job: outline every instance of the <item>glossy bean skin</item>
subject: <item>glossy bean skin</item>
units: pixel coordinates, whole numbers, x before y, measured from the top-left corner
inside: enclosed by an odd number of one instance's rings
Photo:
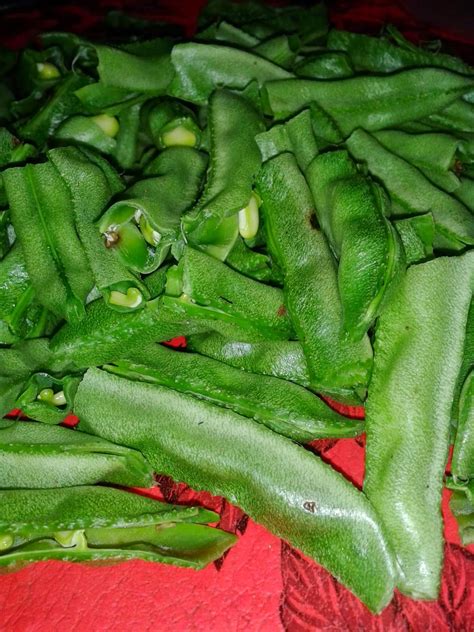
[[[414,120],[423,118],[447,106],[474,86],[474,79],[445,70],[433,68],[404,70],[388,77],[360,76],[334,81],[297,79],[268,81],[265,86],[270,110],[277,120],[283,119],[299,111],[314,101],[332,116],[344,135],[348,136],[359,127],[373,131],[395,126]]]
[[[287,153],[276,157],[265,163],[258,180],[258,192],[262,199],[269,250],[281,267],[284,275],[285,302],[304,350],[309,370],[312,388],[336,399],[354,388],[366,385],[372,361],[372,350],[367,336],[355,343],[345,340],[342,324],[342,308],[338,294],[336,265],[322,231],[312,225],[314,203],[309,189],[292,156]],[[282,208],[286,209],[285,214],[280,213]]]
[[[140,453],[82,433],[58,426],[48,426],[38,423],[5,421],[0,421],[0,488],[5,489],[36,489],[51,488],[56,486],[67,487],[78,485],[90,485],[101,482],[125,486],[150,487],[153,479],[152,470]]]
[[[303,78],[318,79],[323,79],[346,78],[354,75],[354,70],[348,55],[343,52],[337,51],[324,51],[304,59],[294,69],[295,74]]]
[[[192,210],[183,216],[182,224],[186,239],[189,243],[224,261],[236,241],[238,234],[238,212],[248,205],[252,192],[253,183],[261,163],[260,153],[254,137],[264,129],[262,118],[258,112],[241,97],[224,90],[217,90],[210,99],[208,121],[210,137],[210,156],[206,183],[201,196]]]
[[[306,175],[316,207],[317,217],[339,261],[338,272],[338,285],[343,311],[343,326],[352,340],[360,340],[380,313],[387,298],[402,278],[405,266],[404,252],[398,234],[386,217],[387,209],[386,195],[378,184],[360,174],[346,150],[325,153],[314,159],[308,168]]]
[[[364,496],[337,472],[307,451],[259,424],[234,413],[160,386],[131,382],[96,369],[90,369],[82,382],[76,398],[76,410],[83,430],[140,450],[156,470],[186,482],[196,489],[204,489],[226,497],[267,528],[321,563],[374,611],[380,611],[391,598],[394,580],[392,559],[374,511]]]
[[[433,185],[420,171],[404,160],[387,150],[372,136],[363,130],[359,129],[351,135],[347,141],[347,146],[352,155],[359,161],[365,161],[372,175],[382,180],[392,199],[394,214],[415,215],[424,213],[428,208],[433,216],[436,226],[437,238],[448,240],[454,250],[462,249],[465,244],[469,245],[474,244],[474,217],[464,205],[445,192]]]
[[[399,568],[398,589],[414,598],[437,599],[443,556],[443,537],[440,507],[444,472],[448,456],[452,400],[457,377],[461,365],[467,317],[473,289],[474,275],[474,252],[457,257],[443,257],[409,268],[404,281],[379,319],[375,343],[375,361],[366,407],[367,443],[364,491],[380,517],[395,551]]]
[[[125,491],[107,487],[81,486],[68,488],[4,490],[0,491],[1,510],[0,533],[13,544],[0,552],[0,566],[14,571],[31,562],[52,559],[81,562],[115,562],[133,559],[139,559],[162,562],[184,567],[201,568],[220,556],[235,542],[235,536],[204,525],[217,519],[216,513],[199,508],[171,505]]]
[[[347,419],[329,408],[324,402],[312,393],[293,383],[266,376],[247,373],[210,358],[197,354],[175,351],[160,345],[152,345],[127,354],[124,359],[105,366],[106,370],[133,380],[162,385],[232,410],[240,415],[251,418],[280,434],[301,443],[320,438],[355,436],[363,432],[363,425],[360,421]]]

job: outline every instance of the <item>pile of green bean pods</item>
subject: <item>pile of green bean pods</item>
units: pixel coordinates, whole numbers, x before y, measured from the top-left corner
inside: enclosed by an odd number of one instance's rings
[[[112,32],[98,43],[66,32],[43,33],[39,47],[0,54],[0,415],[0,565],[10,569],[42,558],[78,561],[143,559],[199,568],[221,556],[237,538],[211,525],[219,516],[200,507],[180,507],[128,492],[128,486],[151,487],[154,472],[228,499],[265,527],[325,567],[376,614],[390,602],[395,588],[415,599],[437,599],[443,560],[442,487],[453,489],[451,504],[464,545],[474,543],[474,69],[455,57],[413,45],[390,26],[378,38],[331,29],[323,6],[271,8],[253,2],[237,4],[216,0],[204,9],[195,38],[144,37],[137,22],[133,36]],[[314,439],[356,437],[366,432],[366,477],[361,490],[304,446]],[[327,405],[326,397],[348,405],[365,405],[365,421],[348,418]],[[71,412],[80,419],[76,430],[58,426]],[[186,350],[158,344],[185,335]],[[5,418],[11,409],[21,409],[29,422]],[[451,445],[453,462],[445,475]]]

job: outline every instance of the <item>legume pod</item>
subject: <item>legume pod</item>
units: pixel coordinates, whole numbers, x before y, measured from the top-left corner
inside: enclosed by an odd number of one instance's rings
[[[70,429],[31,422],[17,422],[6,420],[0,420],[0,489],[37,489],[83,485],[90,485],[100,482],[126,486],[149,487],[153,481],[152,470],[140,453]]]
[[[435,246],[444,246],[446,239],[453,249],[458,250],[474,243],[474,217],[465,206],[447,193],[434,186],[420,171],[404,160],[384,148],[373,136],[361,129],[357,129],[347,140],[347,146],[352,155],[358,160],[365,161],[371,174],[382,180],[390,195],[394,204],[393,209],[394,214],[416,215],[430,211],[435,222],[437,235]]]
[[[466,323],[474,285],[474,251],[455,257],[442,257],[409,268],[405,278],[379,319],[375,343],[375,362],[366,405],[367,438],[365,492],[380,517],[394,550],[399,568],[398,588],[414,598],[437,599],[443,556],[442,518],[440,509],[443,477],[449,449],[451,409],[456,379],[461,365]]]
[[[316,215],[339,261],[337,274],[339,291],[343,312],[343,325],[352,340],[360,340],[380,313],[386,300],[402,277],[405,266],[404,252],[397,232],[385,216],[387,212],[386,195],[379,185],[360,174],[346,151],[335,151],[322,154],[313,160],[307,170],[306,175],[316,207]]]
[[[431,212],[403,219],[395,220],[393,223],[400,236],[406,256],[407,265],[420,262],[433,257],[433,246],[435,235],[435,226]]]
[[[68,189],[60,175],[51,163],[47,162],[11,168],[4,171],[2,175],[11,211],[12,222],[24,255],[26,267],[38,300],[47,308],[58,316],[74,321],[80,320],[84,314],[84,302],[93,285],[92,275],[81,243],[76,232]]]
[[[79,376],[68,375],[61,377],[55,377],[45,372],[31,374],[23,389],[16,401],[14,407],[21,410],[24,414],[32,419],[53,425],[60,424],[71,411],[75,394],[80,380]]]
[[[253,80],[257,81],[260,87],[264,82],[274,79],[284,79],[292,76],[290,72],[252,52],[222,45],[191,42],[178,44],[173,47],[171,59],[175,72],[175,76],[171,83],[168,92],[171,96],[205,106],[215,89],[221,87],[243,89]]]
[[[465,482],[474,479],[474,371],[471,370],[464,383],[461,392],[459,402],[459,417],[455,442],[451,466],[451,472],[455,481]]]
[[[210,136],[210,159],[206,183],[203,193],[193,209],[183,216],[182,222],[186,240],[190,243],[224,261],[236,241],[239,231],[240,210],[245,217],[245,209],[252,201],[252,186],[261,163],[260,153],[254,137],[264,129],[262,118],[258,112],[240,96],[223,90],[217,90],[210,99],[209,105],[208,124]],[[254,236],[258,228],[258,216],[249,233],[242,236]]]
[[[189,147],[172,147],[163,151],[147,167],[144,174],[146,177],[135,182],[123,195],[123,199],[115,202],[107,209],[98,222],[98,230],[104,237],[107,248],[117,251],[123,263],[134,272],[143,273],[153,272],[161,265],[168,254],[171,246],[178,238],[182,213],[192,206],[198,196],[207,162],[205,155]]]
[[[259,424],[229,411],[160,386],[133,382],[96,369],[89,369],[79,388],[75,403],[75,412],[80,418],[80,429],[140,450],[156,470],[188,483],[195,489],[204,489],[227,498],[239,506],[254,519],[322,564],[374,611],[380,611],[391,599],[394,581],[394,571],[391,554],[373,509],[363,494],[329,466],[307,451]]]
[[[0,490],[0,502],[2,509],[0,520],[0,565],[10,570],[16,570],[27,563],[48,559],[83,562],[123,561],[137,558],[199,569],[221,556],[236,540],[235,536],[201,524],[217,520],[218,516],[210,511],[195,507],[182,507],[166,504],[150,498],[107,487],[80,486],[67,488],[32,490]]]
[[[128,311],[143,307],[145,300],[149,297],[146,287],[123,265],[114,249],[106,248],[102,238],[95,224],[113,195],[123,190],[123,186],[115,171],[106,160],[95,154],[71,147],[52,149],[47,154],[68,187],[76,228],[94,277],[95,284],[110,307],[120,311]]]
[[[274,431],[302,443],[318,438],[339,437],[353,437],[363,432],[363,424],[359,421],[345,418],[331,409],[320,399],[312,393],[293,383],[267,376],[251,374],[198,354],[174,351],[159,345],[153,345],[128,353],[124,358],[103,367],[108,371],[134,380],[162,385],[230,409],[265,425]]]
[[[284,289],[286,304],[307,360],[312,388],[325,394],[333,395],[335,399],[353,389],[367,384],[372,362],[372,350],[367,336],[357,342],[351,342],[345,339],[342,326],[342,309],[338,293],[336,265],[324,236],[320,230],[312,226],[314,204],[308,187],[292,155],[285,153],[268,161],[263,167],[258,180],[258,191],[262,199],[269,250],[282,268],[284,275]]]
[[[383,129],[425,117],[447,106],[474,87],[474,78],[464,76],[447,70],[432,68],[422,68],[402,71],[386,77],[362,76],[332,81],[319,80],[289,79],[267,81],[265,88],[270,110],[277,120],[284,119],[308,106],[314,101],[330,115],[347,138],[358,126],[370,131]]]
[[[201,306],[208,318],[231,322],[250,335],[272,339],[289,339],[293,333],[293,328],[285,307],[283,293],[279,288],[269,286],[249,278],[233,270],[225,264],[202,252],[187,246],[177,269],[172,267],[168,273],[168,278],[176,276],[177,284],[172,293],[180,298],[180,305],[190,305],[190,314]]]

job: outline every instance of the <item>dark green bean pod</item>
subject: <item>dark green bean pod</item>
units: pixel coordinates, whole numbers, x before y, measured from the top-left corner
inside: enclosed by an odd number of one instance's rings
[[[392,26],[391,32],[402,45],[397,46],[386,38],[376,37],[334,29],[329,32],[327,40],[328,49],[347,52],[355,69],[359,71],[368,71],[378,73],[388,73],[405,68],[417,68],[425,66],[444,68],[463,74],[473,74],[473,68],[463,62],[459,58],[437,52],[435,53],[415,46],[404,39],[399,32],[395,31]]]
[[[290,71],[301,47],[301,39],[296,35],[278,34],[259,43],[252,48],[252,52]]]
[[[76,395],[75,410],[80,419],[80,429],[140,450],[155,469],[173,477],[176,481],[185,481],[195,489],[205,489],[215,494],[224,496],[239,506],[255,520],[323,565],[360,598],[373,611],[379,612],[391,599],[394,582],[394,570],[391,554],[375,513],[363,494],[319,458],[254,421],[227,410],[160,386],[133,382],[96,369],[89,369]]]
[[[66,428],[29,422],[16,422],[9,420],[0,420],[0,489],[18,489],[22,488],[35,489],[89,485],[101,482],[125,486],[150,487],[153,481],[153,471],[139,452]]]
[[[148,291],[136,276],[132,274],[119,259],[113,248],[106,248],[102,237],[95,223],[103,212],[113,194],[122,191],[123,185],[113,168],[100,156],[71,147],[54,149],[47,153],[69,190],[75,225],[92,271],[95,284],[104,297],[109,307],[119,311],[128,311],[143,307],[145,301],[148,297]]]
[[[307,170],[306,175],[316,207],[317,217],[339,261],[338,272],[338,284],[343,312],[343,324],[351,339],[360,340],[365,335],[403,275],[405,264],[404,253],[399,235],[386,217],[387,200],[384,192],[379,185],[359,173],[347,151],[336,151],[322,154],[313,160]]]
[[[436,129],[449,131],[453,133],[470,133],[474,132],[474,104],[469,103],[462,99],[458,99],[447,107],[438,112],[432,114],[422,121]]]
[[[333,81],[297,79],[288,79],[267,81],[265,88],[270,110],[277,120],[284,119],[315,102],[333,117],[343,134],[347,136],[359,127],[375,131],[425,117],[442,109],[473,88],[474,78],[462,76],[447,70],[432,68],[406,70],[386,77],[368,76],[361,76]]]
[[[169,39],[158,39],[145,42],[135,42],[135,48],[124,49],[101,45],[95,45],[98,61],[97,69],[101,83],[108,87],[124,89],[129,92],[140,93],[148,95],[160,95],[165,93],[173,77],[173,69],[170,59],[171,44]]]
[[[443,528],[440,509],[443,480],[450,440],[451,409],[456,381],[462,359],[466,323],[474,285],[474,251],[455,257],[442,257],[409,268],[404,280],[379,319],[375,338],[375,362],[366,405],[366,422],[367,434],[365,492],[381,519],[394,550],[400,571],[397,585],[402,592],[418,599],[437,599],[443,558]]]
[[[198,354],[175,351],[159,345],[152,345],[127,354],[124,358],[104,367],[107,371],[134,380],[162,385],[224,407],[267,426],[272,430],[295,441],[303,443],[319,438],[348,437],[357,436],[363,432],[363,425],[360,421],[346,418],[329,408],[320,398],[296,384],[268,376],[252,374]]]
[[[23,162],[29,158],[36,156],[37,152],[36,148],[32,145],[21,141],[6,128],[0,126],[0,168],[10,164]]]
[[[386,149],[372,136],[360,128],[347,139],[347,146],[352,155],[359,161],[365,161],[371,174],[382,180],[392,199],[394,214],[413,215],[424,213],[428,210],[432,213],[436,228],[437,238],[447,240],[451,247],[458,250],[464,248],[466,244],[474,244],[474,217],[465,206],[447,193],[437,188],[415,167]],[[440,246],[444,246],[444,242],[440,242]]]
[[[142,103],[136,103],[124,108],[117,114],[119,125],[119,130],[116,139],[116,145],[114,155],[116,161],[123,169],[130,170],[134,168],[140,157],[141,149],[139,135],[141,123],[141,113]]]
[[[207,163],[207,156],[189,147],[172,147],[165,150],[147,166],[144,173],[146,177],[137,181],[123,194],[123,198],[110,206],[99,220],[98,229],[103,236],[108,250],[116,250],[125,266],[134,272],[149,273],[157,269],[168,255],[171,245],[178,239],[182,213],[192,206],[199,194]]]
[[[210,136],[210,160],[205,188],[200,198],[193,209],[183,217],[183,227],[187,241],[218,258],[224,260],[236,241],[239,231],[246,238],[254,236],[258,229],[258,206],[252,194],[253,183],[261,164],[261,159],[255,136],[264,129],[263,121],[259,113],[248,103],[242,97],[224,90],[217,90],[212,96],[209,103],[208,125]],[[251,214],[252,224],[247,231],[243,231],[240,224],[247,214]]]
[[[312,388],[335,398],[346,395],[355,388],[364,387],[368,381],[372,360],[372,349],[367,335],[355,343],[346,339],[342,325],[343,314],[337,286],[337,268],[323,233],[313,225],[314,204],[308,187],[292,155],[287,153],[270,160],[263,166],[258,182],[258,191],[262,199],[269,250],[283,270],[286,305],[305,353],[308,364]]]
[[[261,152],[263,162],[283,152],[290,152],[294,154],[300,168],[304,172],[309,164],[318,153],[318,143],[313,132],[312,117],[309,110],[305,110],[294,117],[283,123],[272,126],[268,131],[258,134],[255,139]]]
[[[460,155],[459,151],[462,144],[460,139],[450,135],[438,133],[408,134],[404,132],[395,130],[386,130],[374,134],[375,138],[388,150],[420,169],[429,180],[439,187],[449,192],[456,190],[460,185],[460,180],[456,172],[459,162]]]
[[[40,146],[46,142],[49,136],[53,135],[55,131],[64,120],[73,114],[80,113],[81,109],[81,104],[74,92],[92,81],[85,75],[73,73],[69,73],[55,86],[49,97],[39,110],[35,111],[34,115],[24,122],[17,125],[17,131],[20,138],[32,141],[35,145]]]
[[[453,399],[452,414],[452,427],[455,429],[459,421],[460,412],[459,407],[461,391],[466,381],[469,374],[474,368],[474,300],[473,300],[470,307],[466,326],[463,357],[461,367],[458,376]]]
[[[401,239],[405,253],[407,265],[420,262],[433,257],[433,246],[435,235],[435,225],[431,213],[427,213],[421,215],[395,220],[393,223]]]
[[[7,169],[2,175],[10,207],[13,226],[22,249],[27,270],[37,299],[54,314],[72,321],[80,320],[84,314],[84,302],[93,285],[93,280],[85,252],[76,232],[73,213],[68,189],[64,181],[51,162],[46,162]]]
[[[95,117],[81,115],[77,115],[69,118],[61,124],[54,134],[54,138],[62,142],[67,142],[81,145],[83,144],[108,155],[113,155],[116,150],[117,142],[110,134],[106,133],[102,127],[96,122]]]
[[[454,197],[458,199],[461,202],[474,214],[474,178],[460,177],[460,185],[453,193]]]
[[[254,36],[245,30],[224,20],[212,23],[208,27],[196,34],[196,39],[204,41],[215,40],[235,45],[241,48],[252,48],[260,43],[260,39]]]
[[[101,365],[123,357],[132,349],[139,349],[148,343],[169,340],[177,336],[203,332],[211,329],[208,322],[204,323],[190,319],[182,314],[177,317],[174,311],[167,308],[160,297],[146,303],[141,310],[121,313],[110,309],[104,301],[100,299],[89,304],[86,309],[86,317],[78,324],[65,324],[52,338],[51,347],[57,357],[67,359],[82,368]]]
[[[207,44],[192,42],[176,44],[172,49],[171,60],[175,71],[175,75],[168,92],[171,96],[205,106],[216,88],[223,87],[242,90],[254,79],[260,87],[267,81],[290,78],[292,74],[283,68],[249,51],[217,44]]]
[[[237,541],[234,535],[204,525],[219,518],[214,512],[196,507],[182,507],[163,503],[154,499],[110,487],[83,486],[66,488],[31,490],[0,490],[0,502],[2,509],[0,520],[0,565],[14,571],[31,562],[53,559],[80,562],[116,562],[134,559],[140,559],[199,569],[218,558]]]
[[[99,114],[106,112],[110,115],[116,115],[125,109],[137,103],[143,102],[146,96],[138,92],[131,92],[125,88],[116,87],[105,85],[99,81],[80,88],[74,93],[81,103],[82,110],[89,114]]]
[[[354,71],[350,59],[346,53],[338,51],[323,51],[313,55],[306,57],[294,67],[294,71],[297,76],[312,79],[325,79],[346,78],[354,75]]]
[[[190,305],[191,313],[194,305],[197,309],[201,306],[210,319],[222,320],[239,326],[251,335],[271,339],[290,339],[293,334],[293,327],[285,308],[282,290],[260,283],[237,272],[225,264],[202,252],[187,247],[177,269],[169,268],[167,293],[181,298],[175,299],[185,306]]]
[[[0,344],[10,344],[24,338],[35,338],[50,333],[57,320],[35,299],[35,293],[26,270],[24,259],[19,244],[14,244],[10,251],[0,262]]]

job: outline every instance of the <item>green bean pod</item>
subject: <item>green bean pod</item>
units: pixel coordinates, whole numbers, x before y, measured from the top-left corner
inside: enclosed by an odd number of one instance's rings
[[[406,68],[434,67],[443,68],[463,74],[472,74],[472,68],[456,57],[438,52],[435,53],[415,46],[409,42],[397,31],[391,26],[391,33],[397,41],[392,43],[385,37],[375,37],[362,34],[333,29],[328,33],[327,45],[329,49],[346,52],[349,56],[356,71],[368,71],[376,73],[389,73]]]
[[[451,409],[457,376],[461,365],[466,325],[474,284],[474,251],[455,257],[442,257],[409,268],[405,278],[379,319],[375,343],[375,362],[366,405],[367,446],[364,491],[380,517],[395,552],[399,570],[398,588],[413,598],[437,599],[443,558],[443,528],[440,509],[443,480],[450,440]]]
[[[309,110],[305,110],[284,123],[272,126],[268,131],[258,134],[255,139],[259,147],[262,157],[263,162],[283,152],[290,152],[294,154],[300,168],[304,172],[312,160],[318,153],[318,143],[313,131],[312,118],[311,114]]]
[[[452,414],[452,425],[454,428],[459,424],[460,410],[460,398],[461,392],[470,372],[474,369],[474,300],[473,300],[470,307],[466,326],[463,357],[461,367],[458,376],[453,399]]]
[[[459,418],[451,466],[451,472],[455,481],[467,481],[474,478],[474,371],[471,370],[465,381],[460,395],[459,406]]]
[[[95,117],[81,115],[77,115],[71,117],[64,121],[54,133],[54,138],[58,140],[81,145],[83,144],[111,156],[113,155],[116,149],[117,143],[113,136],[109,134],[95,121]]]
[[[321,51],[314,55],[306,57],[294,67],[294,71],[297,76],[310,79],[325,79],[346,78],[354,75],[354,70],[350,59],[347,54],[341,51]]]
[[[474,104],[469,103],[461,98],[455,101],[445,108],[438,112],[432,114],[422,121],[423,122],[438,130],[449,131],[452,133],[474,133]]]
[[[114,169],[98,155],[71,147],[54,149],[48,152],[49,157],[69,189],[76,228],[93,274],[95,284],[110,307],[118,311],[132,311],[143,307],[149,292],[136,276],[132,274],[120,260],[113,248],[107,248],[95,224],[113,195],[123,190],[123,185]]]
[[[56,323],[56,319],[37,300],[26,269],[24,259],[19,244],[14,244],[12,248],[0,262],[0,291],[2,299],[0,303],[0,344],[10,344],[24,338],[36,338],[48,333]]]
[[[224,409],[157,385],[132,382],[96,369],[89,369],[79,388],[74,409],[80,420],[80,429],[140,450],[156,470],[186,482],[196,489],[204,489],[227,498],[276,535],[286,540],[323,565],[374,611],[379,612],[391,599],[394,581],[394,571],[391,554],[375,514],[365,496],[334,470],[317,457],[258,423]]]
[[[98,230],[103,236],[108,249],[117,251],[121,261],[135,273],[151,273],[161,265],[168,254],[172,245],[178,238],[182,213],[192,206],[198,196],[207,163],[205,155],[189,147],[172,147],[165,150],[146,167],[144,179],[138,180],[123,195],[123,199],[116,202],[105,211],[98,223]]]
[[[134,559],[140,559],[199,569],[221,556],[237,540],[234,535],[204,525],[208,522],[217,521],[216,513],[196,507],[180,507],[111,487],[81,486],[65,488],[32,490],[26,489],[0,491],[1,514],[0,523],[1,542],[0,565],[9,570],[16,570],[31,562],[54,559],[67,561],[113,563]]]
[[[223,263],[204,253],[187,247],[176,272],[172,268],[168,273],[168,278],[177,275],[177,289],[168,287],[168,292],[181,298],[181,304],[204,308],[210,319],[232,322],[251,333],[260,337],[271,339],[289,339],[293,334],[293,328],[285,308],[283,293],[279,288],[269,286],[244,276]]]
[[[24,256],[26,268],[38,300],[47,308],[58,316],[73,321],[80,320],[84,314],[84,302],[93,285],[92,276],[83,246],[77,235],[68,187],[51,162],[46,162],[7,169],[2,175],[11,211],[12,222]]]
[[[442,109],[473,88],[474,79],[444,69],[428,68],[420,68],[404,71],[384,77],[366,75],[333,81],[327,80],[288,79],[269,81],[264,85],[270,110],[277,120],[284,119],[308,106],[314,101],[334,118],[336,123],[346,138],[359,126],[371,132],[425,117]]]
[[[246,245],[245,241],[239,235],[233,247],[226,259],[226,264],[238,272],[255,280],[270,283],[281,285],[282,281],[282,277],[281,272],[268,255],[251,249]]]
[[[278,34],[259,43],[252,48],[252,52],[256,53],[260,56],[287,70],[291,70],[294,62],[297,57],[302,45],[300,38],[296,35]]]
[[[168,92],[171,96],[200,105],[206,105],[215,89],[221,87],[237,89],[243,89],[254,79],[260,87],[267,81],[292,77],[290,72],[252,52],[218,44],[207,44],[191,42],[177,44],[172,48],[171,59],[175,73]]]
[[[407,265],[421,262],[424,260],[432,258],[433,254],[433,246],[435,235],[435,226],[431,213],[428,213],[403,219],[395,220],[393,223],[401,239],[405,253]]]
[[[160,297],[146,303],[141,310],[122,313],[109,309],[106,303],[100,299],[89,304],[86,309],[86,316],[79,324],[66,323],[51,339],[51,347],[56,357],[68,359],[80,368],[101,365],[121,358],[133,349],[139,349],[152,342],[167,341],[177,336],[203,332],[210,329],[209,323],[188,319],[183,314],[178,318],[173,310],[168,309]]]
[[[363,425],[360,421],[347,419],[331,409],[320,399],[312,393],[293,383],[267,376],[251,374],[198,354],[175,351],[159,345],[153,345],[127,354],[125,358],[103,367],[108,371],[131,379],[154,384],[159,384],[226,408],[265,425],[275,432],[301,443],[305,443],[317,438],[350,437],[356,436],[363,432]]]
[[[210,99],[208,121],[210,137],[210,159],[206,183],[203,193],[192,210],[183,216],[182,222],[186,240],[193,245],[224,261],[236,241],[239,231],[239,220],[246,215],[248,206],[255,207],[256,203],[252,194],[253,183],[261,164],[261,159],[255,136],[264,129],[261,117],[254,108],[241,97],[224,90],[217,90]],[[256,217],[248,232],[244,233],[244,237],[254,236],[258,228],[258,208],[248,210]]]
[[[405,267],[404,253],[398,233],[385,216],[386,210],[385,194],[377,184],[360,174],[346,151],[336,151],[322,154],[313,160],[307,170],[306,176],[315,202],[317,218],[339,260],[338,273],[338,284],[343,312],[343,324],[351,339],[360,341],[380,313],[387,298],[401,278]]]
[[[352,155],[358,160],[366,162],[368,168],[372,175],[382,180],[390,195],[394,204],[393,209],[394,214],[415,215],[424,213],[428,210],[432,213],[436,228],[437,238],[448,240],[454,249],[461,249],[468,245],[474,244],[474,217],[464,205],[448,194],[435,186],[416,168],[404,160],[383,147],[375,138],[360,128],[347,139],[347,146]]]
[[[208,27],[196,34],[196,39],[204,41],[215,40],[235,45],[241,48],[251,48],[259,44],[260,39],[254,36],[245,30],[225,20],[212,23]]]
[[[101,482],[125,486],[150,487],[153,481],[153,471],[139,452],[82,433],[58,426],[46,426],[42,424],[30,422],[16,422],[9,420],[0,420],[0,489],[35,489],[52,488],[56,486],[67,487],[79,485],[90,485]]]
[[[270,160],[263,166],[258,182],[258,191],[262,199],[269,249],[283,270],[286,305],[307,359],[312,389],[335,397],[346,395],[355,388],[364,387],[367,383],[371,369],[372,351],[369,340],[366,336],[354,343],[345,338],[342,323],[343,317],[337,284],[337,272],[334,260],[324,235],[313,223],[314,205],[310,191],[291,154],[286,153]]]
[[[462,141],[454,136],[438,133],[408,134],[404,132],[395,130],[386,130],[374,134],[375,138],[388,150],[420,169],[429,180],[439,187],[449,192],[455,191],[460,185],[460,180],[455,171],[460,156],[459,152]]]

